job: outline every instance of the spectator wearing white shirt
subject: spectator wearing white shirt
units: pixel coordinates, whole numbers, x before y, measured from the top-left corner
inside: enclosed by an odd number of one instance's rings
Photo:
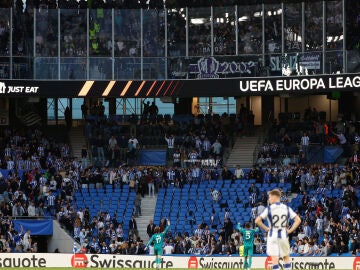
[[[245,175],[243,169],[239,167],[241,166],[239,165],[238,164],[234,172],[234,174],[236,179],[244,179]]]
[[[168,239],[165,243],[165,245],[163,249],[164,254],[167,255],[173,254],[174,250],[174,247],[169,241]]]
[[[32,200],[27,209],[27,210],[29,218],[30,217],[35,217],[36,215],[36,208],[34,200],[33,202]]]
[[[300,148],[303,153],[305,154],[305,158],[309,157],[308,156],[308,153],[309,149],[310,139],[307,134],[308,133],[304,132],[302,137],[301,138]]]

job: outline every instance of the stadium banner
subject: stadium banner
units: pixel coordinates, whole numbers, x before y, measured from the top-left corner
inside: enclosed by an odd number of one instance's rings
[[[269,55],[269,62],[270,74],[273,76],[278,76],[288,74],[303,74],[314,73],[318,74],[322,72],[321,63],[322,65],[321,52],[307,52],[305,53],[290,53],[273,55]]]
[[[155,257],[150,255],[114,255],[92,254],[70,254],[48,253],[0,253],[0,267],[27,267],[34,268],[57,267],[88,268],[100,268],[104,269],[113,268],[137,268],[142,269],[155,267]],[[170,256],[164,255],[160,268],[185,268],[230,269],[242,269],[244,266],[244,258],[237,256]],[[292,269],[349,269],[356,270],[360,269],[360,257],[344,257],[340,256],[328,257],[309,257],[291,257]],[[267,269],[271,269],[271,258],[263,256],[254,256],[253,261],[252,268]]]
[[[14,222],[14,228],[19,232],[23,231],[24,234],[26,232],[25,231],[29,229],[31,231],[31,235],[40,235],[44,236],[47,235],[52,236],[53,234],[53,220],[51,219],[37,220],[39,219],[31,219],[27,220],[21,219],[15,219]]]
[[[254,95],[259,96],[263,95],[296,94],[326,94],[335,91],[359,91],[360,87],[360,74],[356,73],[352,74],[312,75],[301,76],[265,77],[251,77],[212,79],[163,80],[117,81],[73,81],[69,80],[63,81],[7,80],[0,81],[0,97],[29,97],[34,96],[60,98],[83,97],[113,97],[117,98],[138,97],[190,97],[197,96],[230,97],[236,97]]]

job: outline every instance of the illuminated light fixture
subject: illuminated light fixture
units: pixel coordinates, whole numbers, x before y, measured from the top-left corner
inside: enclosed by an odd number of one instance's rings
[[[262,11],[258,11],[260,12],[255,12],[253,16],[256,17],[262,17],[263,14]]]
[[[239,22],[244,21],[248,21],[249,20],[249,16],[243,16],[239,18],[238,19]]]
[[[94,81],[86,81],[82,88],[78,94],[78,96],[86,96],[90,90],[92,86],[94,83]]]
[[[205,19],[203,18],[195,18],[190,20],[191,23],[196,25],[200,24],[204,24],[205,23]]]
[[[102,95],[103,96],[108,96],[110,92],[114,85],[115,85],[116,81],[110,81],[108,85],[104,91]]]
[[[128,90],[133,81],[128,81],[126,85],[122,91],[120,95],[120,96],[124,96]]]

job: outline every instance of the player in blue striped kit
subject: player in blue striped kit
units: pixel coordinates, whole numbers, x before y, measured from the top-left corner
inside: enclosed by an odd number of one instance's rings
[[[281,190],[275,189],[268,192],[268,197],[269,205],[260,215],[256,217],[255,222],[257,225],[268,233],[267,238],[267,253],[272,259],[272,270],[279,270],[279,258],[283,258],[284,264],[284,270],[291,270],[290,253],[290,247],[288,235],[295,231],[297,227],[301,224],[301,218],[288,206],[280,202],[281,194]],[[290,220],[294,221],[289,229],[289,225]],[[263,224],[263,220],[267,220],[267,225]]]

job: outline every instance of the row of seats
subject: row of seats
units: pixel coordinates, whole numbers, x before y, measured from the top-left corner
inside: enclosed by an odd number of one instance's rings
[[[99,212],[107,212],[113,217],[116,213],[118,218],[118,222],[123,223],[123,228],[125,232],[128,232],[128,222],[131,218],[133,211],[135,196],[135,191],[131,189],[126,185],[121,189],[117,188],[113,191],[111,185],[106,185],[105,189],[89,188],[90,189],[83,188],[75,192],[74,196],[75,200],[74,199],[75,208],[78,209],[81,207],[82,209],[89,208],[91,218],[95,216],[98,216]]]
[[[221,180],[217,181],[213,180],[209,182],[206,181],[196,185],[186,185],[181,189],[172,187],[165,189],[160,189],[156,206],[154,220],[157,225],[163,217],[168,217],[173,223],[175,232],[189,232],[194,229],[196,225],[202,223],[211,224],[210,218],[214,211],[218,217],[220,222],[223,223],[226,210],[230,210],[230,214],[231,220],[235,223],[244,223],[251,220],[251,203],[249,203],[249,194],[248,189],[255,180],[238,180],[233,182],[228,180]],[[285,190],[290,189],[290,184],[280,184],[272,183],[270,184],[255,184],[259,189],[260,192],[267,191],[272,188],[281,187]],[[210,196],[210,189],[212,187],[221,192],[222,197],[218,202],[214,202]]]
[[[155,224],[159,224],[163,217],[168,217],[172,222],[176,232],[192,231],[196,225],[202,223],[211,224],[210,218],[214,211],[219,219],[220,225],[223,221],[226,209],[229,209],[231,218],[234,223],[244,223],[251,220],[251,205],[249,201],[249,194],[248,189],[253,184],[258,187],[260,192],[267,191],[272,188],[281,187],[285,190],[290,189],[290,183],[277,183],[261,184],[257,183],[253,180],[217,180],[205,181],[198,184],[185,184],[182,189],[172,186],[160,189],[158,195],[154,217]],[[96,187],[92,184],[90,188],[85,187],[76,191],[74,195],[74,203],[76,209],[89,207],[91,217],[97,216],[99,212],[108,212],[112,216],[117,213],[119,223],[123,223],[125,233],[128,233],[128,223],[133,212],[135,192],[126,185],[121,190],[117,187],[114,191],[111,185],[107,185],[103,188]],[[210,188],[214,188],[218,190],[222,193],[222,197],[218,202],[214,202],[211,198],[210,193]]]

